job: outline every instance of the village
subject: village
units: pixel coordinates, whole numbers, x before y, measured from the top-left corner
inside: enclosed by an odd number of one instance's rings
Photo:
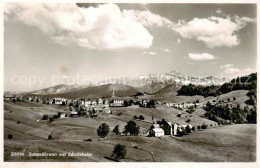
[[[102,116],[112,114],[114,108],[127,108],[128,106],[146,108],[156,108],[156,104],[159,104],[168,107],[176,108],[182,110],[201,106],[200,102],[188,103],[163,103],[158,101],[142,99],[141,101],[137,100],[126,100],[123,98],[119,98],[115,96],[115,93],[113,89],[111,98],[100,98],[91,100],[82,98],[76,99],[68,99],[60,97],[48,98],[43,97],[45,96],[30,96],[25,99],[20,95],[5,95],[4,98],[5,101],[26,101],[32,103],[37,103],[49,105],[56,105],[66,107],[65,109],[59,112],[53,116],[43,115],[42,118],[37,120],[46,120],[51,122],[55,119],[61,118],[68,119],[78,117],[89,117],[94,119],[100,115]],[[173,122],[169,122],[164,119],[161,121],[148,121],[151,123],[151,127],[146,131],[144,135],[151,137],[174,136],[181,136],[186,135],[195,131],[195,127],[189,124],[184,125],[178,124],[178,121]],[[132,120],[144,120],[137,117]],[[123,131],[120,135],[127,135]],[[180,112],[177,117],[182,117]]]

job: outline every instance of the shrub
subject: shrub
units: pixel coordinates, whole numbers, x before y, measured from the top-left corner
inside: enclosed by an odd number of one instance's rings
[[[12,134],[8,134],[8,139],[13,139],[13,135]]]
[[[137,117],[136,115],[132,118],[136,120],[137,119],[139,118]]]
[[[154,100],[150,100],[147,104],[147,107],[150,108],[155,108],[155,101]]]
[[[54,115],[53,118],[54,119],[58,119],[60,117],[58,115]]]
[[[113,157],[117,160],[119,160],[125,158],[127,151],[125,146],[120,144],[116,144],[118,145],[115,145],[114,149],[111,155],[111,157]]]
[[[201,129],[201,126],[199,125],[198,124],[197,129]]]
[[[42,121],[43,120],[48,120],[48,118],[49,118],[47,114],[43,115]]]
[[[20,124],[20,121],[18,119],[17,124]]]
[[[236,97],[233,97],[233,101],[237,100],[236,99]]]
[[[207,125],[206,124],[202,124],[201,127],[201,129],[206,129],[207,127]]]
[[[191,128],[188,124],[188,127],[187,125],[185,129],[187,134],[191,133]]]
[[[116,125],[114,129],[113,130],[114,133],[118,135],[120,133],[119,130],[119,125]]]
[[[49,118],[49,122],[51,123],[55,120],[53,118]]]
[[[191,120],[189,119],[185,122],[190,123]]]
[[[195,131],[195,127],[193,125],[192,130],[194,133]]]
[[[53,139],[52,135],[49,135],[48,138],[48,140],[52,140]]]
[[[140,120],[144,120],[145,119],[141,114],[139,117]]]
[[[103,123],[98,127],[97,132],[98,136],[102,138],[106,137],[109,132],[109,127],[106,123]]]

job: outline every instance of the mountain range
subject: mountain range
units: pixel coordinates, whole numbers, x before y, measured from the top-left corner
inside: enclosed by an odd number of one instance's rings
[[[206,86],[211,85],[220,85],[222,80],[219,78],[211,76],[205,77],[197,77],[189,76],[184,74],[176,70],[171,72],[158,74],[141,75],[134,78],[122,78],[116,81],[103,81],[93,86],[87,86],[75,84],[76,85],[65,85],[63,84],[34,91],[27,93],[27,95],[43,95],[46,97],[52,97],[57,96],[69,98],[73,98],[86,97],[90,98],[103,97],[111,96],[113,88],[118,96],[127,96],[135,94],[138,92],[145,92],[151,94],[164,92],[166,90],[168,91],[169,89],[176,92],[181,86],[189,84]]]

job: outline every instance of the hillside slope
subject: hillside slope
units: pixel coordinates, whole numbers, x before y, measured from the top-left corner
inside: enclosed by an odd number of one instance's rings
[[[135,88],[127,85],[121,84],[104,84],[106,85],[95,86],[77,90],[68,92],[66,93],[58,94],[54,94],[44,95],[44,97],[49,98],[57,97],[72,98],[87,98],[92,99],[104,97],[111,97],[113,92],[113,88],[115,91],[115,96],[121,97],[128,96],[133,95],[131,94],[135,94],[139,91]],[[31,95],[33,95],[32,93]]]

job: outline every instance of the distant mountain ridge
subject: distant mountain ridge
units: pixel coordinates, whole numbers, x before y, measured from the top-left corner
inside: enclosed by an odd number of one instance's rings
[[[73,85],[69,85],[61,84],[62,85],[58,85],[51,87],[45,88],[43,89],[30,92],[30,94],[41,95],[45,95],[58,94],[65,93],[80,89],[85,87],[86,86],[82,86],[77,84]]]
[[[162,73],[145,75],[141,75],[134,78],[129,78],[123,77],[115,81],[116,80],[106,81],[101,81],[97,84],[92,86],[80,85],[77,84],[73,85],[65,85],[63,84],[52,87],[45,88],[43,89],[30,92],[29,94],[38,95],[58,95],[84,89],[90,88],[94,88],[100,86],[111,84],[111,85],[123,87],[123,86],[127,87],[131,87],[138,91],[153,94],[170,85],[177,85],[179,86],[191,84],[196,85],[202,86],[217,85],[221,85],[223,80],[217,77],[210,76],[206,77],[199,77],[189,76],[184,74],[177,70],[173,71],[168,73]],[[179,88],[175,88],[174,90],[175,90]]]
[[[107,98],[112,96],[113,91],[114,89],[115,94],[117,97],[121,97],[133,95],[137,93],[138,91],[136,88],[122,84],[104,84],[106,85],[95,86],[79,89],[64,93],[56,94],[50,94],[40,95],[38,96],[43,96],[47,98],[61,97],[65,98],[69,98],[73,99],[78,98],[86,98],[93,99],[105,97]],[[32,96],[36,94],[30,93],[32,94],[27,94],[27,96]]]

